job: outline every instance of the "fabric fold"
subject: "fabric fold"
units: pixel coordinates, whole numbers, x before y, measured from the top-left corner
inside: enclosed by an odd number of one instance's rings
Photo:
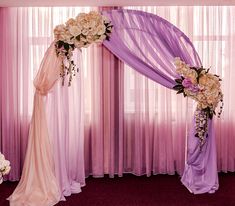
[[[46,117],[45,108],[44,97],[53,86],[59,76],[61,61],[56,55],[54,47],[54,43],[53,42],[45,54],[34,82],[36,89],[34,100],[34,105],[32,118],[30,127],[27,150],[22,175],[20,181],[12,195],[8,198],[11,206],[51,206],[59,202],[61,194],[56,177],[55,178],[54,163],[52,149],[49,137]]]
[[[210,193],[214,193],[219,187],[216,159],[216,150],[215,137],[213,125],[213,121],[209,119],[208,126],[208,134],[207,141],[200,151],[199,141],[197,137],[195,137],[195,127],[192,128],[188,136],[187,159],[183,175],[181,181],[186,188],[192,193],[195,194]]]

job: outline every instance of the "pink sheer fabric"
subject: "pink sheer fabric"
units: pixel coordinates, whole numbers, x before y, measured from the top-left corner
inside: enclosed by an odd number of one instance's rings
[[[74,100],[75,105],[83,103],[84,112],[83,119],[85,133],[84,138],[85,167],[86,175],[102,176],[106,173],[113,177],[117,172],[120,176],[125,172],[131,172],[137,174],[150,174],[182,172],[184,164],[184,151],[186,130],[185,121],[190,120],[186,115],[186,107],[189,113],[194,109],[191,101],[188,105],[185,99],[175,93],[155,84],[141,75],[126,66],[124,70],[117,68],[122,67],[108,52],[103,51],[104,58],[101,62],[102,53],[95,46],[83,52],[83,72],[80,76],[84,92],[79,99]],[[32,67],[36,71],[43,55],[48,45],[52,40],[52,31],[55,25],[65,21],[69,16],[73,17],[83,10],[79,8],[0,8],[0,26],[1,30],[0,43],[3,47],[0,51],[0,74],[1,84],[0,88],[1,108],[1,139],[0,144],[1,150],[12,163],[12,171],[7,179],[14,180],[19,179],[27,143],[28,129],[31,116],[31,107],[33,96],[33,89],[31,81],[33,77]],[[134,8],[158,14],[173,23],[183,31],[193,42],[202,59],[204,67],[212,67],[211,71],[222,76],[223,80],[223,89],[225,96],[225,105],[221,119],[215,119],[218,171],[235,171],[235,152],[234,148],[235,140],[235,133],[233,125],[235,124],[235,97],[233,93],[235,74],[233,68],[235,64],[235,42],[234,38],[235,28],[235,7],[204,7],[144,7]],[[53,124],[57,133],[64,130],[57,126],[55,121],[61,121],[60,115],[53,117],[49,123]],[[63,102],[63,108],[67,108],[72,99]],[[77,127],[77,123],[72,125],[69,121],[68,125]],[[78,167],[78,171],[82,172],[83,168]],[[105,111],[105,121],[102,115]],[[64,149],[65,143],[61,143]]]
[[[26,206],[30,205],[39,206],[50,206],[56,204],[60,199],[60,191],[57,180],[55,176],[53,154],[52,155],[51,145],[48,132],[44,101],[44,97],[54,85],[59,76],[61,61],[56,55],[54,43],[53,42],[45,54],[40,67],[38,74],[35,79],[34,84],[36,88],[34,99],[34,108],[30,128],[28,145],[23,169],[21,179],[13,194],[9,197],[10,205],[13,206]]]

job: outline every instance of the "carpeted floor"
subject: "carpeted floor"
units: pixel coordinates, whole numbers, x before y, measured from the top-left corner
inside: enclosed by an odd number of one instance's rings
[[[68,197],[66,202],[61,202],[56,206],[235,206],[235,173],[227,173],[229,174],[219,173],[220,189],[214,194],[193,195],[181,184],[179,176],[175,175],[172,176],[168,175],[158,175],[149,177],[143,176],[139,177],[132,175],[125,175],[121,178],[117,177],[111,179],[107,177],[103,178],[95,178],[89,177],[86,181],[86,185],[83,189],[82,193]],[[0,186],[0,206],[6,206],[10,204],[5,200],[13,191],[17,183],[5,182]]]

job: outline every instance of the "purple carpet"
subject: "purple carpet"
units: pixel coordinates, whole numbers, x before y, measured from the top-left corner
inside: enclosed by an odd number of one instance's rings
[[[132,175],[125,175],[121,178],[117,177],[111,179],[107,177],[103,178],[95,178],[89,177],[86,181],[86,186],[82,189],[82,193],[68,197],[66,202],[61,202],[56,206],[235,206],[235,173],[227,173],[229,174],[220,173],[219,175],[220,189],[214,194],[194,195],[188,192],[186,188],[181,184],[179,176],[175,175],[172,176],[168,175],[158,175],[149,177],[143,176],[139,177]],[[0,206],[5,206],[10,205],[6,199],[13,191],[17,183],[5,182],[0,186]]]

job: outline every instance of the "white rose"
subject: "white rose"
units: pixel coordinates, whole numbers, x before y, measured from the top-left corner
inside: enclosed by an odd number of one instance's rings
[[[96,39],[95,42],[96,43],[102,43],[104,41],[100,39]]]
[[[10,164],[11,163],[7,160],[3,161],[3,165],[2,163],[3,167],[8,167]]]
[[[10,165],[9,167],[8,165],[7,168],[6,166],[3,172],[1,173],[4,175],[10,174],[9,173],[11,169]]]
[[[176,67],[180,67],[184,66],[184,62],[180,60],[182,59],[178,58],[180,57],[176,57],[174,60],[174,64]]]
[[[0,153],[0,162],[4,161],[5,159],[4,155]]]
[[[194,69],[190,69],[186,71],[185,77],[191,78],[190,79],[193,84],[195,84],[197,83],[197,79],[198,75],[196,71]]]
[[[57,34],[65,31],[66,30],[66,26],[63,24],[59,24],[61,25],[57,25],[54,30],[54,33]]]
[[[176,72],[180,74],[185,75],[188,71],[189,69],[187,67],[183,66],[179,67],[177,67]]]
[[[100,25],[97,29],[97,34],[100,35],[104,34],[106,29],[107,28],[103,25]]]
[[[71,26],[73,27],[69,27],[69,31],[71,35],[75,37],[81,34],[81,28],[78,26]]]
[[[91,29],[95,27],[96,26],[96,22],[92,20],[89,20],[89,21],[83,24],[83,27],[90,30]]]
[[[83,21],[85,18],[87,14],[85,13],[81,13],[76,17],[76,21],[79,22]]]
[[[97,27],[95,27],[89,30],[89,35],[93,35],[93,36],[97,34],[98,30],[97,31]]]
[[[94,42],[94,36],[90,35],[89,34],[86,38],[88,43],[90,44]]]
[[[102,19],[104,23],[110,23],[110,20],[107,18],[109,17],[103,16],[102,15]]]
[[[67,25],[65,26],[71,27],[72,26],[76,26],[77,25],[77,21],[75,19],[71,18],[65,23]]]
[[[89,32],[89,30],[84,28],[81,33],[84,35],[87,35]]]
[[[79,41],[75,41],[75,47],[78,48],[82,48],[84,46],[84,42]]]
[[[100,13],[96,11],[91,11],[90,10],[89,15],[94,16],[100,16]]]

